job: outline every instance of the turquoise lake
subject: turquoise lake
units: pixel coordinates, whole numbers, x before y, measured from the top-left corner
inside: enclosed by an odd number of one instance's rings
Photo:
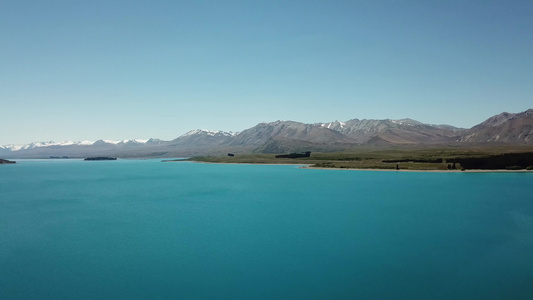
[[[162,162],[158,160],[126,160],[89,162],[78,160],[19,160],[17,164],[0,166],[0,299],[533,299],[533,173],[433,173],[322,170],[302,169],[296,166],[202,164],[186,162]]]

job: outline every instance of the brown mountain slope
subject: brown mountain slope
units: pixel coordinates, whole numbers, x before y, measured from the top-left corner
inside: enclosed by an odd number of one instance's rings
[[[528,109],[530,110],[515,114],[506,112],[492,117],[480,124],[473,127],[458,139],[458,142],[471,143],[496,143],[519,144],[524,144],[533,145],[533,109]]]
[[[329,123],[320,124],[321,126],[338,131],[353,139],[358,143],[363,144],[373,144],[377,141],[380,143],[403,144],[425,144],[446,143],[454,141],[466,130],[447,125],[436,125],[426,124],[410,119],[393,120],[389,119],[381,120],[364,120],[354,119],[346,122],[341,122],[337,121]]]
[[[244,130],[235,136],[228,145],[237,146],[251,145],[260,146],[267,142],[273,138],[279,138],[300,141],[305,141],[315,143],[354,143],[354,140],[339,132],[320,126],[290,121],[278,121],[270,123],[261,123],[249,129]]]

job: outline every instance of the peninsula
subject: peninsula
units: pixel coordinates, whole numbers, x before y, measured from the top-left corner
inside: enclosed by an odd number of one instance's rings
[[[285,155],[263,154],[236,154],[232,156],[198,156],[186,159],[190,161],[214,163],[270,164],[285,164],[306,165],[312,168],[350,169],[408,170],[429,171],[480,170],[533,170],[533,146],[515,146],[513,147],[491,147],[469,148],[408,147],[389,149],[383,149],[361,148],[353,151],[335,152],[326,153],[314,152],[308,156],[295,157],[290,154]]]

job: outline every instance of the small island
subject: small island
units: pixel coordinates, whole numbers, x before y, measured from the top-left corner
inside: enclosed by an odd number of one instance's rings
[[[117,158],[115,157],[91,157],[83,159],[86,161],[96,161],[113,160],[117,160]]]
[[[11,161],[3,159],[0,159],[0,164],[13,164],[17,163],[15,161]]]

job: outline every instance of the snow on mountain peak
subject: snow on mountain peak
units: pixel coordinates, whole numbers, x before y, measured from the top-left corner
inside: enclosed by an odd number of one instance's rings
[[[326,123],[321,123],[319,124],[322,128],[323,127],[330,129],[338,128],[342,129],[345,128],[346,124],[347,123],[337,120],[332,122]]]
[[[23,145],[9,144],[7,145],[0,146],[1,149],[12,151],[17,151],[23,149],[27,149],[23,147],[27,146],[26,147],[30,145]]]
[[[132,140],[134,143],[138,143],[143,144],[148,142],[150,140],[148,139],[136,139]]]
[[[113,140],[109,140],[99,140],[95,142],[86,140],[80,141],[75,142],[66,140],[59,142],[50,141],[46,142],[31,142],[33,143],[23,145],[19,144],[12,144],[4,145],[0,146],[0,149],[11,151],[15,151],[31,149],[44,147],[59,146],[72,146],[76,145],[83,146],[88,146],[92,145],[96,143],[103,143],[116,145],[121,144],[129,143],[140,144],[144,144],[148,142],[148,139],[143,139],[123,140],[119,141]]]
[[[65,140],[66,141],[56,142],[52,141],[44,142],[33,142],[29,144],[23,145],[13,145],[15,144],[2,146],[3,149],[7,149],[12,151],[16,151],[26,149],[30,149],[44,147],[59,146],[80,145],[92,145],[93,143],[94,142],[86,141],[76,142]]]
[[[182,135],[182,137],[184,137],[196,135],[201,134],[211,136],[234,136],[238,133],[230,132],[226,132],[219,130],[215,131],[213,130],[199,129],[195,129],[197,130],[192,130]]]
[[[122,142],[123,141],[118,141],[114,140],[102,139],[104,140],[100,140],[104,142],[104,143],[111,144],[115,144],[115,145]]]
[[[413,126],[423,124],[423,123],[407,118],[404,119],[392,120],[390,120],[390,121],[395,124],[404,125]]]
[[[120,141],[117,142],[115,141],[109,141],[113,143],[116,142],[116,144],[144,144],[148,142],[150,140],[146,139],[134,139],[130,140],[127,139]]]

